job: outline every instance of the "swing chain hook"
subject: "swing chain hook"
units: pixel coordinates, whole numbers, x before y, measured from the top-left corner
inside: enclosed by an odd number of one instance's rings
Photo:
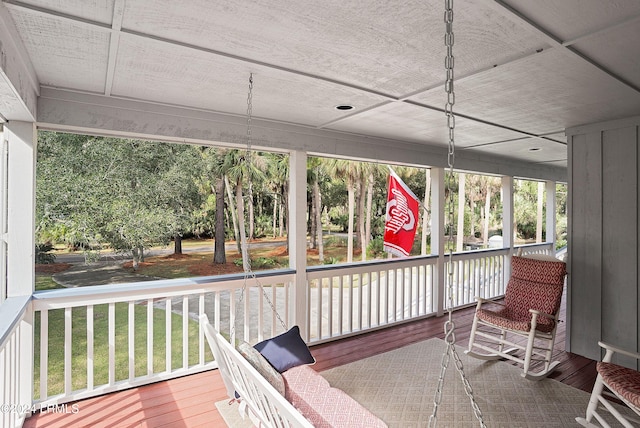
[[[453,20],[453,0],[445,0],[444,20],[446,29],[444,38],[447,54],[445,60],[446,77],[445,88],[447,99],[445,106],[445,113],[447,117],[448,139],[448,152],[447,161],[449,169],[447,176],[447,187],[449,191],[449,209],[448,216],[449,230],[447,243],[449,247],[447,268],[447,301],[448,319],[444,325],[446,348],[441,361],[441,368],[434,400],[433,412],[429,419],[428,427],[436,427],[437,422],[437,412],[442,399],[445,376],[451,357],[453,358],[465,390],[466,394],[470,401],[474,415],[482,428],[486,428],[481,411],[474,397],[472,388],[464,372],[464,367],[455,347],[455,324],[452,319],[453,305],[453,281],[454,277],[453,250],[453,235],[452,230],[454,218],[453,205],[454,200],[452,191],[455,157],[455,117],[453,110],[455,102],[454,79],[454,64],[453,47],[454,43]]]

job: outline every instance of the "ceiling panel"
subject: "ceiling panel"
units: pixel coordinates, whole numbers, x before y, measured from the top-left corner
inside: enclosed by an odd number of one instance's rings
[[[32,6],[83,19],[107,24],[111,24],[113,15],[114,0],[24,0],[20,0],[20,4]]]
[[[542,0],[504,0],[504,2],[563,41],[568,41],[588,33],[613,25],[630,17],[640,14],[640,2],[636,0]]]
[[[640,93],[613,79],[601,70],[562,48],[554,48],[516,62],[459,80],[456,84],[456,102],[454,111],[535,134],[557,132],[571,126],[640,114]],[[441,105],[441,96],[438,90],[415,97],[418,101],[431,105]]]
[[[366,129],[368,134],[380,137],[444,146],[448,145],[448,131],[446,117],[443,112],[425,108],[402,102],[394,102],[350,117],[330,125],[329,128],[346,132],[361,133]],[[522,134],[462,118],[456,118],[456,126],[455,135],[457,145],[461,147],[521,137]]]
[[[574,45],[575,48],[625,80],[640,88],[640,42],[640,18],[617,27],[609,31],[594,35],[579,42]]]
[[[13,9],[11,13],[33,65],[39,80],[42,85],[52,86],[92,92],[104,92],[107,63],[107,56],[109,49],[109,33],[104,30],[76,23],[72,21],[23,9]]]
[[[479,146],[474,146],[472,150],[487,154],[514,158],[533,163],[559,163],[563,166],[567,167],[567,148],[565,144],[550,141],[538,138],[524,138],[515,140],[496,143]]]
[[[334,109],[336,105],[348,102],[360,109],[382,102],[383,97],[326,82],[246,63],[196,50],[129,35],[122,35],[120,42],[112,90],[112,95],[116,96],[205,109],[236,114],[246,114],[249,73],[254,73],[253,114],[257,117],[315,126],[338,118],[346,113]]]
[[[139,32],[223,52],[338,81],[395,96],[403,96],[440,83],[444,77],[443,63],[445,54],[444,39],[443,4],[418,0],[380,0],[368,2],[367,7],[358,2],[331,0],[320,2],[301,2],[297,0],[238,2],[199,0],[186,3],[169,0],[158,0],[151,9],[145,2],[127,2],[123,22],[123,29],[133,28]],[[544,39],[529,29],[522,29],[480,0],[459,2],[456,12],[457,69],[463,74],[516,58],[545,46]]]

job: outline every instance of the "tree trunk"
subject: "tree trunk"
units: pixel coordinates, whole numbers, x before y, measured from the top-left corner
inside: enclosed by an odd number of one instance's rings
[[[368,248],[371,237],[371,226],[373,195],[373,190],[374,180],[373,173],[370,173],[367,180],[367,198],[366,205],[365,236],[365,249]]]
[[[231,191],[231,187],[228,180],[228,178],[225,174],[224,179],[224,186],[226,190],[229,203],[229,208],[231,211],[231,216],[233,224],[234,232],[235,239],[237,248],[239,254],[242,254],[241,241],[240,243],[239,229],[237,221],[237,217],[233,197]]]
[[[237,217],[238,228],[240,236],[241,249],[241,253],[243,262],[243,268],[244,272],[249,272],[251,268],[250,265],[249,253],[248,252],[244,216],[244,205],[242,187],[242,182],[239,178],[236,185],[236,191]]]
[[[358,180],[359,184],[358,185],[358,203],[357,224],[358,238],[359,244],[361,251],[361,258],[364,262],[366,259],[366,249],[365,226],[365,200],[366,178],[363,177]]]
[[[274,194],[273,209],[273,217],[272,222],[273,234],[273,238],[277,237],[276,236],[277,215],[278,209],[278,198],[277,193],[275,196]]]
[[[309,214],[309,228],[308,233],[310,238],[309,241],[309,248],[315,249],[317,245],[317,235],[316,212],[315,213],[316,206],[316,202],[315,200],[316,196],[314,191],[315,181],[312,185],[311,201],[309,201],[307,210]]]
[[[464,231],[464,219],[465,197],[465,173],[459,173],[458,203],[458,213],[456,245],[456,251],[460,253],[463,249]]]
[[[421,251],[421,255],[427,255],[427,237],[430,232],[429,228],[430,218],[430,214],[428,210],[430,206],[431,175],[431,170],[426,168],[425,175],[425,190],[424,205],[422,210],[423,214],[422,221]]]
[[[221,177],[217,177],[215,184],[216,210],[215,214],[214,237],[214,251],[213,264],[226,264],[225,237],[224,208],[225,180]]]
[[[285,203],[281,200],[279,203],[278,209],[279,213],[279,237],[283,237],[284,236],[284,232],[285,224],[284,217]]]
[[[348,231],[347,254],[347,263],[351,263],[353,259],[354,222],[355,200],[355,189],[353,184],[350,179],[347,184],[348,196]]]
[[[139,248],[137,247],[132,249],[132,267],[134,271],[137,271],[139,267],[139,261],[140,263],[139,254]]]
[[[317,233],[317,246],[319,254],[319,262],[322,263],[324,262],[323,246],[323,234],[321,218],[322,210],[321,200],[320,187],[317,181],[318,180],[314,180],[313,186],[315,222]]]
[[[485,198],[484,217],[483,241],[483,244],[486,248],[488,245],[489,222],[490,216],[490,211],[491,189],[489,182],[487,186]]]
[[[183,254],[182,249],[182,237],[180,233],[176,233],[174,236],[174,254]]]

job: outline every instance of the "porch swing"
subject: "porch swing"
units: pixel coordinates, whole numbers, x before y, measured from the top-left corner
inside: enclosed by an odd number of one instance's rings
[[[244,264],[244,280],[237,308],[246,296],[248,280],[255,282],[285,332],[275,337],[263,341],[253,346],[235,337],[235,312],[231,320],[230,342],[226,340],[211,324],[205,313],[200,316],[201,325],[216,362],[231,404],[235,402],[239,403],[239,411],[243,418],[247,415],[254,425],[262,427],[325,427],[348,428],[356,427],[369,428],[386,428],[386,424],[342,391],[331,387],[327,381],[309,366],[316,362],[300,334],[299,326],[288,328],[251,268],[245,236],[241,233],[241,247]],[[253,74],[249,78],[249,86],[247,102],[247,144],[244,162],[250,163]]]

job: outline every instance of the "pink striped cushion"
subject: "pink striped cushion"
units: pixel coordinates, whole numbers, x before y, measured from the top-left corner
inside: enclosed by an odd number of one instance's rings
[[[286,387],[285,398],[317,428],[387,428],[386,424],[340,389],[331,387],[325,379],[309,366],[304,365],[292,368],[282,374]]]
[[[602,362],[598,362],[596,367],[598,372],[610,389],[618,394],[638,409],[640,409],[640,372],[612,363]]]

